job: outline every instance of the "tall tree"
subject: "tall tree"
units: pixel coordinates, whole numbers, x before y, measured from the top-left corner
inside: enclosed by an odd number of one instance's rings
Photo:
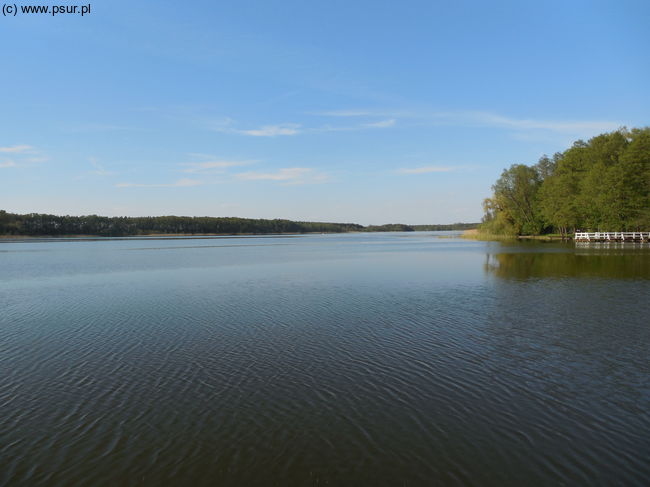
[[[497,209],[505,214],[506,218],[512,225],[517,233],[534,234],[541,232],[542,224],[537,208],[536,201],[541,181],[540,177],[536,169],[522,164],[514,164],[508,169],[504,170],[501,176],[493,186],[495,205]]]

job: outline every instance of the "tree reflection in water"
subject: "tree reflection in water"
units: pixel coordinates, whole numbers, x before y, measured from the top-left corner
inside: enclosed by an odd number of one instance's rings
[[[573,249],[544,248],[526,249],[508,249],[503,252],[486,254],[485,270],[487,274],[506,279],[555,278],[577,277],[582,278],[650,279],[650,246],[646,244],[603,243],[603,244],[577,243]]]

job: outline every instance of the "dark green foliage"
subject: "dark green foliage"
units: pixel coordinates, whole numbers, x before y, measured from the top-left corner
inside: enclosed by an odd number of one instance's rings
[[[442,224],[420,225],[392,224],[376,225],[371,225],[364,228],[363,231],[370,232],[401,232],[424,231],[446,231],[461,230],[474,229],[478,227],[479,223],[456,223],[452,224]]]
[[[411,232],[415,229],[411,226],[403,224],[385,224],[383,225],[371,225],[364,228],[364,231],[369,232]]]
[[[577,141],[565,152],[555,154],[552,159],[544,155],[535,166],[514,165],[505,171],[493,187],[494,195],[484,201],[485,215],[480,229],[491,234],[536,234],[557,231],[565,236],[577,229],[603,231],[650,230],[650,128],[628,130],[624,129],[594,137],[587,142]]]
[[[300,222],[277,219],[273,220],[233,218],[167,216],[155,217],[104,217],[95,215],[83,216],[60,216],[34,213],[25,215],[11,214],[0,210],[0,234],[11,235],[50,236],[71,235],[126,236],[153,234],[265,234],[282,233],[337,232],[362,231],[364,227],[357,224],[342,223]]]
[[[445,224],[423,225],[412,225],[413,230],[418,231],[448,231],[463,230],[474,229],[478,227],[479,223],[454,223],[452,224]]]
[[[442,230],[475,228],[476,224],[431,225],[413,226],[401,224],[392,224],[366,227],[351,223],[300,222],[278,219],[271,220],[228,217],[196,217],[174,216],[146,217],[104,217],[95,215],[81,216],[60,216],[45,214],[12,214],[0,209],[0,235],[54,236],[75,235],[118,236],[130,236],[160,234],[188,234],[192,235],[207,234],[262,234],[307,233],[381,232],[427,230]]]

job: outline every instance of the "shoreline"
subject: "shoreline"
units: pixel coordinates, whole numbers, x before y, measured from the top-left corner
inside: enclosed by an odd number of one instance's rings
[[[548,242],[552,241],[556,241],[560,242],[565,241],[573,241],[572,237],[564,238],[558,235],[523,235],[511,236],[480,233],[477,228],[463,231],[460,237],[465,239],[489,241],[518,240],[532,240]]]
[[[4,243],[34,241],[87,241],[116,240],[152,240],[197,239],[216,239],[239,238],[243,237],[252,238],[294,238],[309,234],[320,234],[320,232],[311,232],[307,233],[278,233],[260,234],[248,233],[234,234],[230,233],[218,234],[150,234],[136,235],[114,236],[90,235],[45,235],[41,236],[19,235],[0,235],[0,243]]]
[[[327,232],[291,232],[259,233],[157,233],[145,234],[108,236],[104,235],[84,234],[46,235],[0,235],[0,242],[34,240],[68,240],[72,241],[112,239],[117,240],[156,239],[211,238],[263,237],[299,237],[305,235],[332,235],[355,234],[392,233],[412,233],[449,232],[450,230],[429,231],[424,230],[410,232],[390,231],[379,232],[369,231]],[[463,232],[476,232],[475,228]]]

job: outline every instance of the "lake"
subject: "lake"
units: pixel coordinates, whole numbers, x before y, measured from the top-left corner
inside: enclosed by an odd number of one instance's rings
[[[217,485],[222,486],[647,485],[650,480],[650,245],[644,244],[504,243],[463,240],[443,232],[199,238],[0,241],[0,485],[95,486]]]

